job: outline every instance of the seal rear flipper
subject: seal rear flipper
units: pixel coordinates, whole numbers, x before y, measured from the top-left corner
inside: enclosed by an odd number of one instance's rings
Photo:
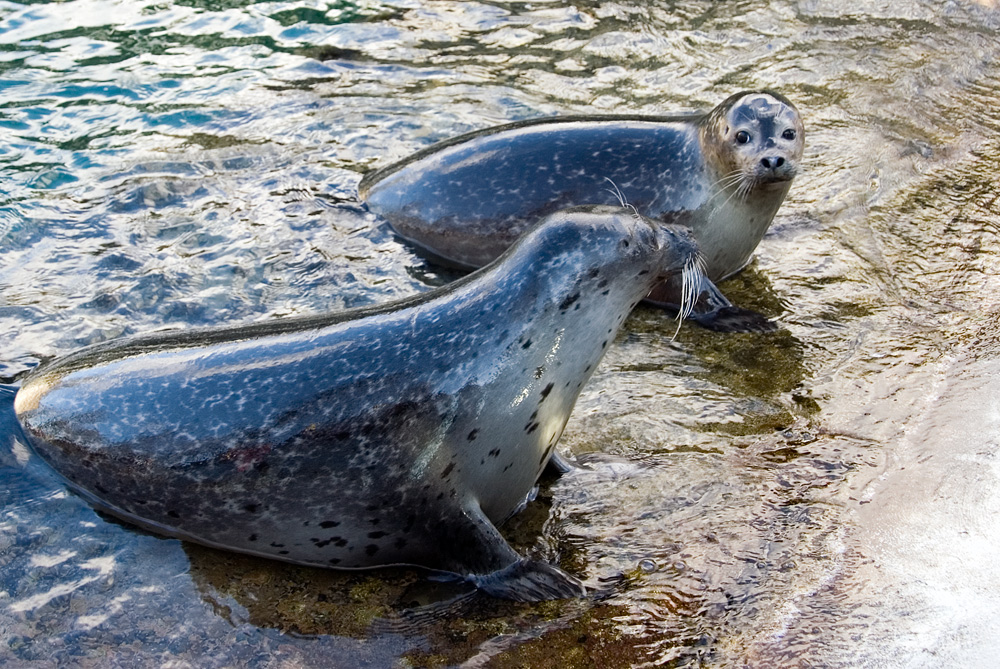
[[[586,589],[579,580],[555,566],[539,561],[526,558],[522,558],[509,566],[490,574],[469,576],[468,580],[485,593],[498,598],[529,602],[582,597],[586,595]]]

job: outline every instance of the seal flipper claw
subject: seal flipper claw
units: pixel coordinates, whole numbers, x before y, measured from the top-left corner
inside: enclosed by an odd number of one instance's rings
[[[580,469],[581,467],[573,461],[564,457],[554,450],[544,470],[544,475],[554,477],[558,477],[564,474]]]
[[[531,602],[582,597],[587,594],[587,590],[579,580],[555,566],[540,561],[523,558],[498,571],[483,575],[471,575],[467,579],[485,593],[494,597],[518,601]]]

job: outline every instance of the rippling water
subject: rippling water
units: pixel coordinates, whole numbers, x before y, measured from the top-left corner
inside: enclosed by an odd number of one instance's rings
[[[75,0],[0,4],[0,373],[0,594],[0,662],[12,666],[510,666],[553,667],[699,666],[990,667],[1000,662],[1000,576],[994,550],[1000,539],[998,227],[1000,223],[1000,12],[990,0],[846,2],[842,0],[623,2],[290,1],[285,2]],[[41,360],[120,334],[170,327],[250,321],[366,304],[414,293],[455,278],[411,253],[353,199],[360,175],[444,137],[506,121],[556,113],[676,111],[710,107],[737,90],[775,88],[799,104],[808,127],[805,167],[751,268],[722,287],[737,303],[764,311],[784,326],[777,334],[719,335],[685,325],[676,341],[673,322],[657,310],[637,309],[581,398],[561,445],[566,453],[605,453],[598,473],[570,475],[543,488],[539,500],[505,529],[520,550],[552,557],[596,587],[623,573],[626,581],[604,599],[530,606],[476,599],[438,619],[394,620],[409,603],[442,596],[413,572],[340,574],[251,559],[148,536],[94,513],[16,441],[11,404],[18,376]]]

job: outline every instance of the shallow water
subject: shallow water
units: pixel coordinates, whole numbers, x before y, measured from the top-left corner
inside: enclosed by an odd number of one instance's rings
[[[74,0],[0,4],[0,375],[8,387],[0,391],[0,663],[12,666],[512,666],[991,667],[1000,662],[1000,576],[993,550],[1000,539],[998,435],[1000,156],[1000,11],[988,0],[847,2],[843,0],[529,3],[435,1],[293,2]],[[505,529],[521,551],[553,559],[606,594],[599,599],[529,606],[474,598],[436,617],[398,618],[410,603],[444,596],[412,571],[348,574],[291,567],[159,539],[102,517],[80,501],[15,439],[11,403],[18,376],[39,361],[106,338],[167,327],[240,322],[368,304],[414,293],[455,278],[417,257],[353,200],[360,175],[444,137],[506,121],[556,113],[677,111],[709,107],[736,91],[756,87],[776,88],[800,105],[808,129],[804,168],[750,269],[722,286],[736,303],[763,311],[783,325],[776,334],[721,335],[674,323],[660,311],[638,308],[578,403],[560,447],[569,454],[607,453],[595,474],[572,474],[543,487],[539,499]]]

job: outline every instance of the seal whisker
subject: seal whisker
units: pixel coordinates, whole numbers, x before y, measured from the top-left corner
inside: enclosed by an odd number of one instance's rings
[[[743,177],[740,174],[739,180],[739,184],[729,195],[726,199],[714,207],[716,211],[723,208],[728,204],[735,199],[739,202],[745,202],[744,198],[741,196],[741,192],[744,186],[745,182],[742,181]]]
[[[670,341],[676,340],[683,323],[693,312],[700,294],[701,279],[704,274],[705,262],[703,256],[699,253],[688,258],[682,270],[682,278],[681,299],[677,316],[677,327]]]
[[[725,194],[728,189],[738,184],[742,187],[745,177],[742,170],[737,169],[725,175],[714,182],[713,186],[714,194],[705,202],[708,204],[721,195]],[[721,207],[728,203],[735,193],[730,193],[726,200],[717,207]]]
[[[727,188],[739,182],[743,177],[742,171],[737,169],[724,175],[713,182],[712,188],[714,191],[712,198],[717,197]]]
[[[633,217],[637,220],[639,220],[640,215],[637,208],[627,201],[626,197],[614,181],[609,177],[604,177],[606,181],[611,184],[614,190],[606,189],[605,190],[613,195],[618,199],[620,206],[629,210],[633,213]]]

